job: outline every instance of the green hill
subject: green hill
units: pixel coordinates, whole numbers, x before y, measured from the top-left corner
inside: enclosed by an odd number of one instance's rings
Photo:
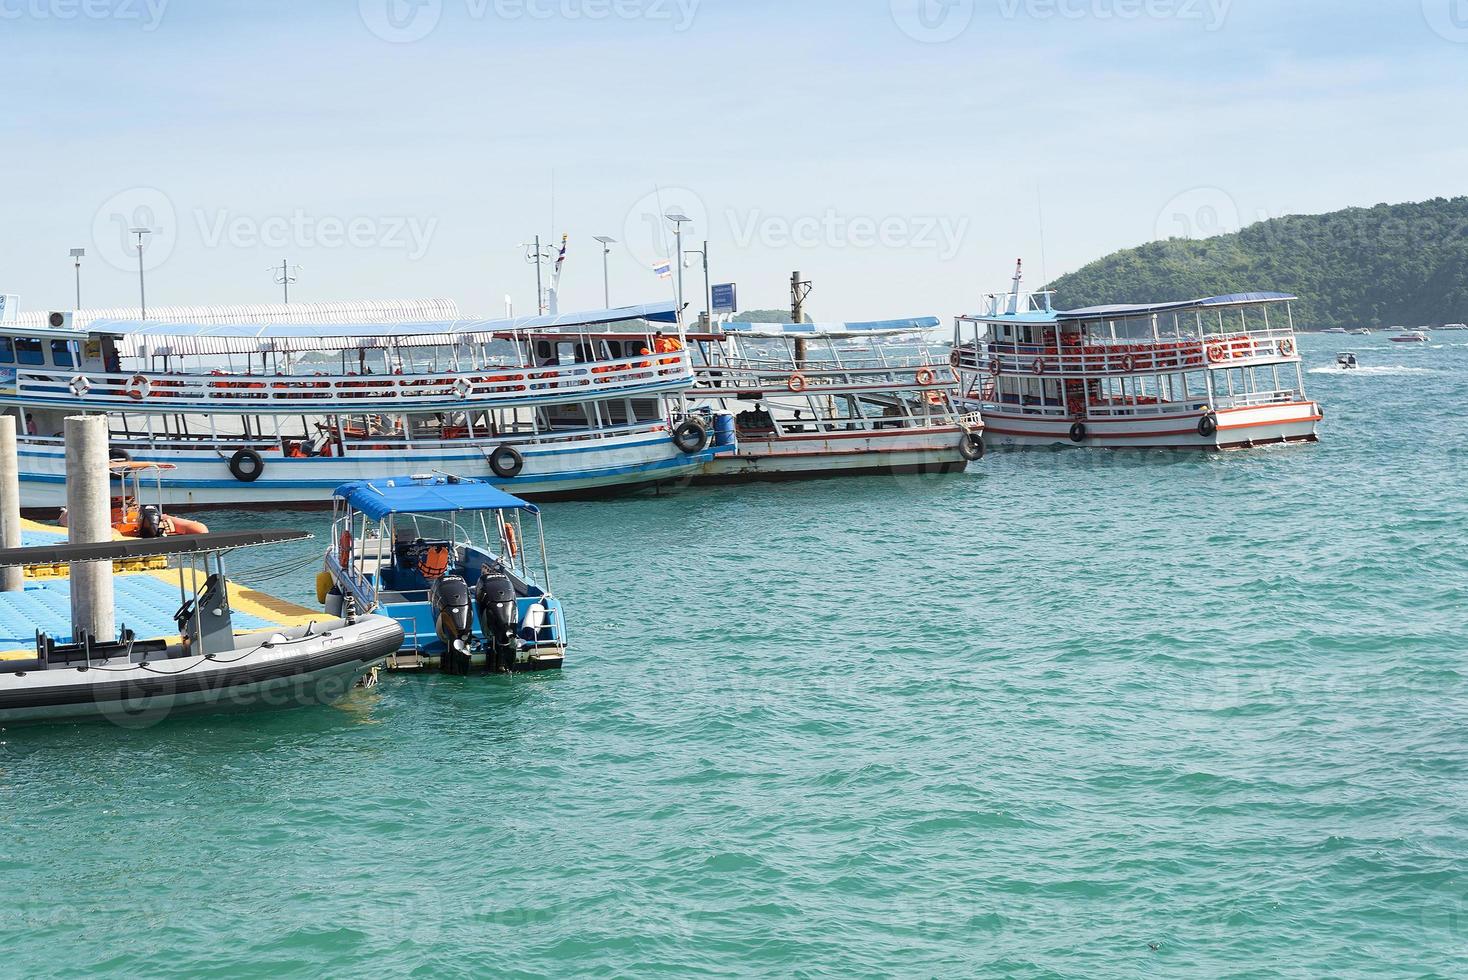
[[[1260,222],[1235,233],[1201,240],[1173,239],[1115,253],[1055,281],[1056,305],[1064,310],[1113,303],[1174,301],[1241,291],[1283,291],[1299,295],[1294,318],[1301,329],[1400,324],[1410,326],[1468,321],[1468,196],[1420,203],[1357,208],[1316,216],[1291,216]]]

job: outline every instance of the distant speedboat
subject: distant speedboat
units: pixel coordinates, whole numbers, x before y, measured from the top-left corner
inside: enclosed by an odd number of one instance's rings
[[[1391,341],[1395,343],[1425,343],[1430,340],[1426,333],[1420,330],[1412,330],[1392,337]]]
[[[1361,336],[1369,336],[1373,335],[1373,331],[1369,328],[1359,328],[1351,332],[1352,335]]]
[[[1343,327],[1334,327],[1332,328],[1328,328],[1322,332],[1329,335],[1345,335],[1349,332]]]
[[[1337,355],[1337,365],[1343,370],[1356,370],[1360,367],[1358,359],[1356,354],[1352,352],[1342,352]]]
[[[1442,329],[1449,331],[1468,331],[1468,324],[1460,323],[1451,323],[1443,325]]]

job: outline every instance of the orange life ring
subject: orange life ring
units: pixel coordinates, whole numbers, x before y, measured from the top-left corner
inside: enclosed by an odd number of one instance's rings
[[[1220,363],[1227,358],[1227,354],[1224,348],[1221,344],[1213,344],[1208,349],[1208,358],[1211,363]]]
[[[1045,374],[1046,366],[1043,358],[1036,358],[1032,366],[1033,373],[1037,375],[1041,375]]]
[[[808,382],[804,375],[797,373],[791,376],[787,383],[789,390],[794,393],[800,393],[805,391],[808,387]]]
[[[351,555],[353,543],[353,538],[350,531],[344,531],[341,535],[338,542],[338,553],[339,563],[344,571],[350,566]]]
[[[1283,339],[1279,345],[1279,349],[1282,356],[1288,357],[1293,355],[1294,351],[1294,345],[1292,341],[1288,339]]]
[[[137,375],[132,378],[126,393],[128,397],[139,402],[147,396],[151,385],[149,379],[142,375]]]
[[[936,377],[933,371],[927,368],[923,368],[917,372],[916,379],[918,385],[927,387],[935,383]]]

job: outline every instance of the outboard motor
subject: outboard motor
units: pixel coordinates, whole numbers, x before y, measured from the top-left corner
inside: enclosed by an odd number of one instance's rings
[[[508,673],[513,669],[518,651],[518,609],[514,584],[507,574],[487,566],[482,572],[475,590],[475,600],[481,632],[485,640],[487,660],[486,670],[496,673]]]
[[[460,676],[468,676],[472,665],[473,613],[467,582],[460,576],[447,576],[434,583],[430,595],[430,604],[437,636],[447,646],[442,661],[442,672]]]
[[[138,521],[138,537],[142,539],[154,539],[163,537],[165,532],[162,523],[162,516],[158,507],[151,505],[145,505],[140,510]]]

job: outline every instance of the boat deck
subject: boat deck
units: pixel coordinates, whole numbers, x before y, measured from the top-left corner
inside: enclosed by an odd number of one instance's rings
[[[20,659],[34,655],[36,629],[47,630],[59,643],[71,642],[70,580],[65,578],[27,580],[23,592],[0,594],[0,659]],[[178,570],[155,570],[115,575],[115,622],[132,630],[140,639],[178,639],[178,630],[172,616],[180,605]],[[231,582],[230,601],[236,632],[251,632],[303,625],[328,618],[323,614]],[[185,581],[191,595],[193,584],[185,569]]]

